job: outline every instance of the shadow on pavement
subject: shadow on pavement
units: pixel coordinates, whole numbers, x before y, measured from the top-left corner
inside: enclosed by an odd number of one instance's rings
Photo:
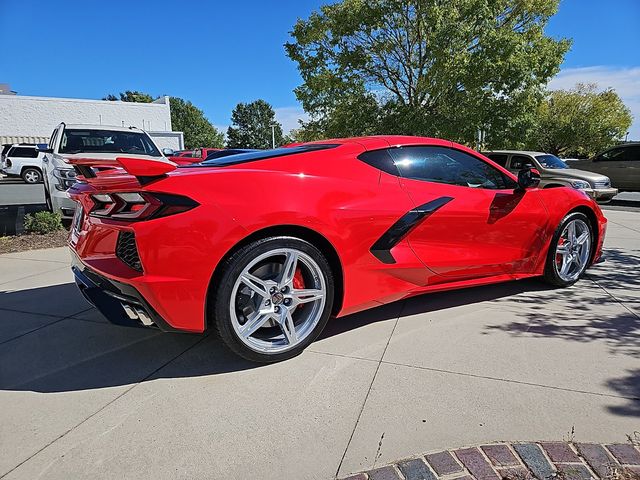
[[[518,320],[504,324],[487,327],[485,334],[494,331],[504,331],[517,336],[556,338],[569,341],[584,343],[596,341],[604,342],[612,355],[624,355],[640,359],[640,318],[638,314],[640,302],[640,255],[630,251],[608,248],[606,262],[589,269],[587,276],[598,285],[590,285],[581,282],[571,289],[550,290],[542,295],[523,294],[514,299],[505,299],[497,302],[501,307],[510,311]],[[606,385],[630,401],[626,406],[608,408],[612,413],[631,416],[640,416],[640,370],[633,370],[623,377],[609,380]]]
[[[92,320],[53,319],[51,324],[0,345],[0,389],[42,392],[60,392],[102,388],[131,384],[151,378],[177,378],[207,376],[262,367],[239,358],[225,348],[216,335],[165,334],[153,330],[113,326],[96,318]],[[604,340],[614,353],[640,357],[640,318],[629,312],[610,317],[605,307],[614,300],[590,282],[581,282],[572,289],[553,289],[536,280],[521,281],[425,295],[330,321],[321,338],[328,338],[372,323],[414,314],[432,312],[492,300],[501,308],[510,311],[517,320],[506,324],[489,327],[485,334],[501,329],[515,335],[557,337],[565,340],[581,342]],[[77,311],[81,311],[85,305],[77,293],[75,284],[60,285],[13,292],[0,292],[0,305],[19,305],[69,301],[76,302]],[[591,275],[599,282],[610,282],[621,287],[637,288],[639,281],[637,274],[640,257],[611,249],[606,269],[597,266]],[[609,380],[608,386],[629,399],[629,405],[610,409],[615,414],[640,416],[640,405],[633,399],[640,398],[640,369],[621,378]],[[13,328],[11,316],[0,312],[0,329]],[[180,362],[171,362],[181,356]]]
[[[61,319],[53,317],[34,331],[21,332],[22,325],[6,310],[0,313],[0,330],[8,340],[0,345],[0,389],[50,393],[111,387],[139,382],[149,378],[206,376],[261,367],[261,365],[245,361],[229,351],[215,335],[170,334],[151,329],[114,326],[105,321],[92,309],[88,314],[79,315],[82,319],[71,318]],[[538,282],[519,282],[469,289],[463,294],[456,292],[438,293],[388,305],[330,321],[321,338],[328,338],[376,322],[394,318],[400,315],[434,311],[460,305],[498,298],[527,290],[547,288]],[[79,312],[90,307],[79,295],[75,283],[0,293],[0,308],[46,313],[49,304],[70,302],[70,311]],[[172,363],[171,368],[162,368],[180,356],[182,361]]]

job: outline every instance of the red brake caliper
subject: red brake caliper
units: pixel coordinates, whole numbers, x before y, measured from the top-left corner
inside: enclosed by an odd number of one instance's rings
[[[297,268],[292,282],[294,289],[304,289],[304,281],[301,270],[300,268]]]

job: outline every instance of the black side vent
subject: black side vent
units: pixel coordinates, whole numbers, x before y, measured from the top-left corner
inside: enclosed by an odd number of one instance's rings
[[[135,240],[135,236],[133,232],[120,231],[118,235],[116,250],[116,256],[126,264],[135,270],[142,272],[142,267],[139,256]]]

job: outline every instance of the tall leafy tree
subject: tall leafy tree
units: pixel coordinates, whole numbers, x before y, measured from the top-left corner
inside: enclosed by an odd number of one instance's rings
[[[195,106],[191,102],[175,97],[170,97],[171,119],[173,129],[184,132],[184,137],[185,145],[187,149],[202,147],[219,148],[223,148],[224,144],[224,134],[213,126],[204,115],[203,111]]]
[[[188,101],[175,97],[170,97],[170,107],[172,128],[177,131],[182,131],[184,134],[185,147],[189,149],[201,147],[220,148],[224,147],[224,134],[215,128],[204,115],[203,111],[198,108]],[[118,96],[110,94],[103,98],[103,100],[145,103],[150,103],[154,101],[154,97],[146,93],[137,91],[126,91],[118,94]]]
[[[276,121],[275,117],[275,113],[271,105],[262,99],[259,99],[249,103],[240,103],[233,109],[231,117],[232,124],[227,131],[227,146],[230,148],[246,148],[267,149],[272,147],[272,134],[275,138],[275,145],[280,147],[284,142],[283,133],[281,124]]]
[[[596,84],[578,84],[574,89],[550,91],[538,108],[536,125],[529,138],[529,148],[564,156],[591,156],[623,139],[632,122],[632,117],[629,109],[613,89],[598,91]]]
[[[288,56],[297,63],[304,83],[294,91],[312,120],[302,125],[309,137],[340,136],[375,133],[415,134],[441,136],[468,143],[472,142],[479,128],[488,131],[488,140],[495,146],[523,138],[533,119],[533,113],[542,96],[543,85],[556,73],[570,44],[568,40],[556,40],[544,34],[544,26],[557,9],[559,0],[343,0],[334,4],[324,6],[305,20],[299,20],[292,31],[293,41],[285,45]]]

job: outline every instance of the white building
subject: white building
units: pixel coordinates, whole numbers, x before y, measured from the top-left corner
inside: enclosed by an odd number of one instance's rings
[[[84,124],[112,126],[134,126],[146,130],[160,148],[184,149],[183,132],[172,132],[169,96],[162,97],[152,103],[140,103],[113,101],[23,96],[12,94],[0,94],[0,144],[15,143],[47,143],[54,128],[62,122],[70,124]]]

